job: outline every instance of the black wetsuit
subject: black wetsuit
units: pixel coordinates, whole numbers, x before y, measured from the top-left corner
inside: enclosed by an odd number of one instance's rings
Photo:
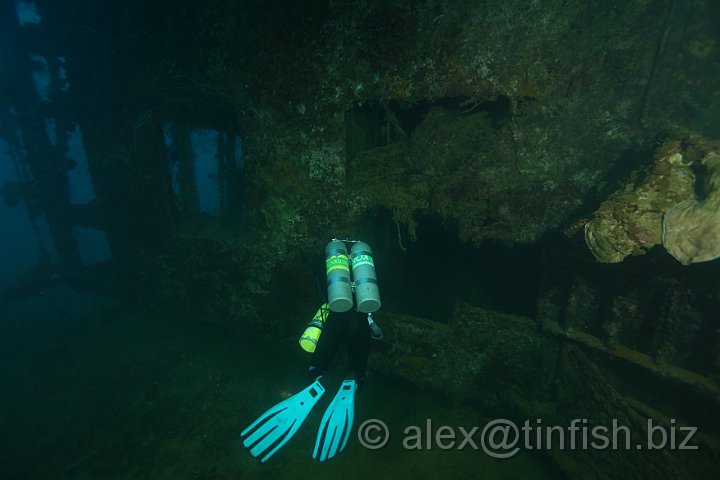
[[[348,370],[356,381],[360,389],[364,381],[370,342],[370,331],[367,319],[367,314],[351,309],[350,311],[339,313],[331,311],[326,321],[316,349],[313,355],[308,373],[309,378],[313,380],[325,373],[340,344],[345,343],[348,349]]]

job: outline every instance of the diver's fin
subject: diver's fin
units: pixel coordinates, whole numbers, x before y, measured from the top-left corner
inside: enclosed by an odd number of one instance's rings
[[[338,392],[324,414],[319,428],[313,453],[313,458],[323,462],[334,457],[338,453],[344,450],[351,432],[354,416],[354,399],[357,386],[355,380],[344,380]]]
[[[264,413],[241,433],[241,437],[245,437],[242,444],[250,450],[252,457],[261,457],[261,462],[265,462],[291,439],[304,421],[311,410],[325,391],[319,381],[316,381],[300,392],[272,407]]]

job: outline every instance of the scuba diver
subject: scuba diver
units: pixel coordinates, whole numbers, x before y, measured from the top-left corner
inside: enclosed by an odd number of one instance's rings
[[[368,354],[370,338],[382,339],[382,332],[373,319],[372,313],[380,309],[381,305],[371,248],[367,243],[361,241],[332,239],[325,248],[328,301],[320,307],[300,338],[299,344],[304,350],[313,354],[308,371],[309,385],[303,390],[269,409],[242,432],[243,445],[250,450],[251,455],[264,463],[291,439],[325,391],[321,380],[341,343],[346,343],[348,350],[348,372],[337,393],[327,408],[320,423],[312,456],[322,462],[332,458],[343,450],[348,442],[354,419],[354,401],[356,392],[363,387]],[[346,243],[353,243],[349,257]]]

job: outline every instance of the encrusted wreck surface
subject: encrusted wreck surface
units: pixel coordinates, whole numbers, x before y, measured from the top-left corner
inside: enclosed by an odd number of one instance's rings
[[[704,170],[707,178],[703,188],[697,188],[701,193],[700,199],[694,193],[692,197],[670,208],[663,218],[663,244],[670,254],[683,264],[687,264],[710,261],[720,257],[720,153],[714,151],[706,154],[699,164]]]
[[[666,383],[667,390],[688,389],[705,396],[712,406],[720,403],[720,388],[704,379],[697,379],[694,374],[655,366],[652,360],[626,347],[607,348],[604,342],[594,336],[561,328],[552,321],[540,324],[528,318],[491,311],[458,302],[448,325],[405,315],[387,313],[382,318],[386,339],[373,355],[371,364],[376,370],[443,393],[455,401],[473,404],[490,418],[500,416],[508,417],[519,425],[529,418],[532,427],[538,427],[537,418],[545,425],[569,426],[575,418],[581,427],[607,426],[610,430],[619,424],[632,432],[634,442],[648,437],[648,417],[668,429],[674,421],[635,398],[630,397],[617,372],[638,367]],[[622,469],[624,478],[664,477],[669,468],[677,478],[692,478],[693,474],[684,468],[682,458],[667,452],[657,455],[634,451],[636,442],[628,449],[625,443],[630,438],[622,436],[615,439],[617,448],[599,449],[578,449],[570,454],[564,449],[550,449],[546,452],[569,477],[595,479],[614,478],[617,469]],[[696,441],[715,456],[720,455],[720,447],[710,436],[699,435]]]
[[[594,210],[599,212],[586,226],[590,248],[602,262],[615,262],[662,243],[684,264],[714,258],[715,196],[692,185],[702,158],[713,171],[716,157],[693,156],[690,163],[671,141],[652,159],[657,147],[690,131],[713,142],[720,114],[720,46],[717,41],[718,7],[711,1],[509,2],[392,1],[204,2],[181,0],[159,17],[146,2],[131,2],[145,20],[138,20],[119,3],[76,9],[57,39],[66,36],[68,56],[97,59],[92,75],[67,62],[68,75],[83,99],[75,106],[100,204],[122,214],[105,219],[109,239],[133,298],[158,306],[172,305],[203,320],[232,325],[246,335],[268,341],[302,328],[300,319],[316,310],[316,271],[322,272],[322,247],[332,237],[360,237],[373,243],[383,298],[420,295],[408,286],[413,279],[394,271],[439,255],[450,265],[444,276],[429,268],[416,275],[439,291],[451,276],[458,281],[436,301],[450,304],[467,293],[446,324],[391,308],[377,316],[389,340],[370,356],[374,369],[433,388],[491,413],[561,422],[596,411],[598,423],[617,417],[635,427],[639,412],[678,412],[694,421],[720,378],[720,327],[714,314],[720,304],[720,282],[711,262],[684,269],[662,252],[614,265],[596,264],[579,238],[559,235],[570,223],[577,232]],[[189,132],[196,127],[240,134],[243,141],[241,212],[218,220],[195,214],[192,202],[174,196],[163,127],[173,121],[178,140],[171,154],[189,158]],[[671,452],[636,457],[549,453],[570,477],[668,478],[668,472],[688,473]],[[615,361],[639,370],[640,378],[689,387],[687,397],[676,393],[666,404],[665,395],[621,388]],[[489,272],[486,258],[469,266],[458,244],[480,251],[493,245],[502,260]],[[701,224],[700,239],[688,238],[676,221]],[[487,291],[496,283],[509,299],[503,310]],[[432,235],[453,246],[417,251]],[[107,7],[103,19],[121,13],[124,21],[108,26],[94,12]],[[532,306],[523,317],[513,309],[521,296]],[[706,423],[720,426],[714,402]],[[486,273],[485,283],[471,283]]]
[[[591,220],[585,225],[585,239],[588,247],[599,262],[608,263],[620,262],[630,255],[641,255],[654,246],[662,243],[663,231],[663,219],[667,211],[677,205],[694,197],[693,191],[695,178],[691,166],[691,161],[684,158],[681,142],[675,141],[663,146],[656,155],[655,163],[650,171],[644,174],[637,174],[628,181],[627,185],[602,204]]]
[[[695,137],[690,143],[676,140],[667,142],[656,152],[654,165],[645,172],[636,172],[625,186],[605,201],[585,226],[585,239],[588,247],[600,263],[618,263],[630,255],[641,255],[654,246],[662,244],[672,256],[685,265],[712,260],[720,256],[720,161],[716,144]],[[696,178],[695,170],[700,176]]]

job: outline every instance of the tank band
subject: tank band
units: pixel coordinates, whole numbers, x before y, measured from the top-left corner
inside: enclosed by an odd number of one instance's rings
[[[377,280],[369,277],[367,277],[355,281],[356,286],[362,285],[365,284],[373,284],[377,285]]]
[[[350,283],[350,279],[347,277],[342,276],[344,277],[337,276],[330,279],[328,279],[327,284],[328,287],[334,284],[339,282]]]
[[[324,322],[320,321],[312,320],[314,321],[309,322],[306,328],[314,327],[318,328],[322,330],[324,325]]]
[[[328,258],[334,255],[342,255],[347,256],[347,250],[345,249],[334,249],[330,250],[326,250],[326,258]]]
[[[356,251],[351,253],[350,257],[353,258],[360,255],[365,255],[372,256],[372,252],[371,251],[363,250],[358,250]]]

